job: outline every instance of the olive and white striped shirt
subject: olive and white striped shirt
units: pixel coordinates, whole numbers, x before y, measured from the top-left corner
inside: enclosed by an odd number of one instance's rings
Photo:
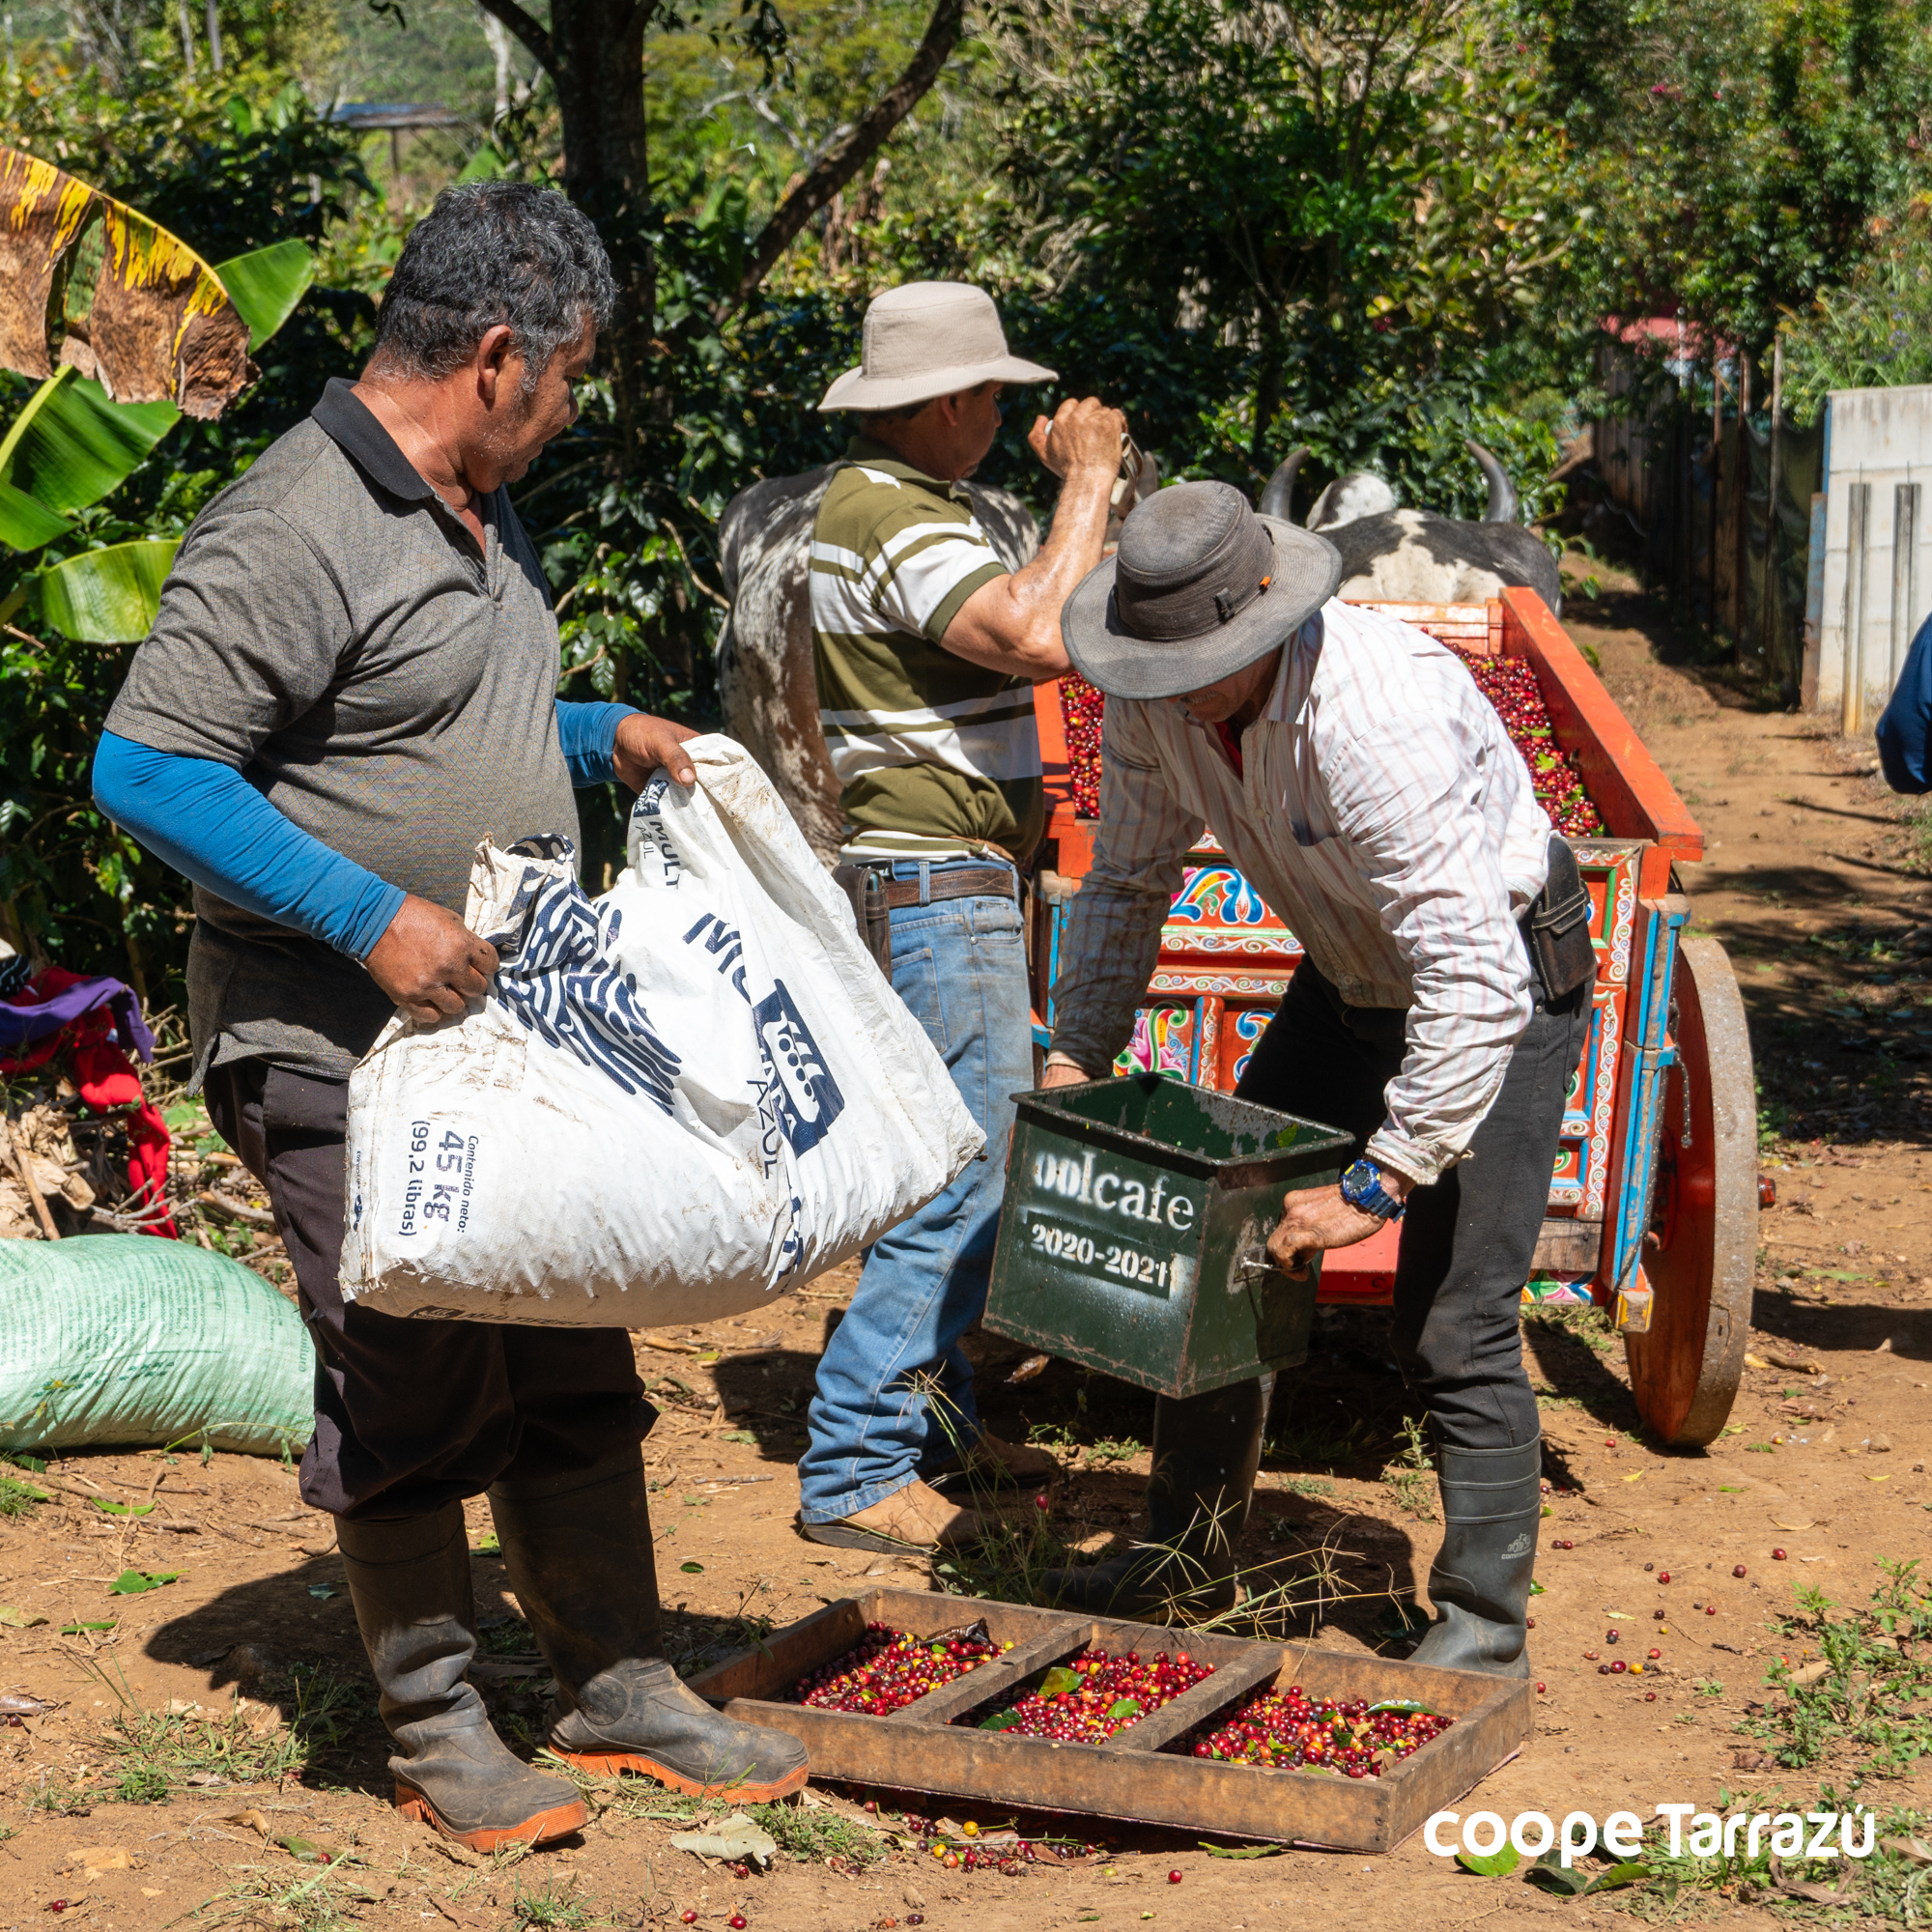
[[[925,476],[863,436],[826,491],[813,529],[810,577],[815,672],[825,738],[849,825],[847,857],[939,857],[984,851],[989,843],[1021,860],[1036,845],[1044,826],[1042,772],[1030,683],[971,663],[943,648],[945,630],[975,590],[1008,573],[962,489]]]
[[[1105,711],[1100,821],[1093,865],[1073,904],[1058,986],[1054,1049],[1086,1069],[1104,1069],[1129,1038],[1186,854],[1207,825],[1350,1006],[1407,1009],[1407,1055],[1386,1093],[1387,1121],[1368,1145],[1372,1156],[1426,1184],[1461,1159],[1494,1099],[1532,1008],[1526,952],[1515,920],[1546,883],[1549,828],[1520,754],[1459,658],[1424,633],[1386,614],[1331,602],[1289,641],[1264,712],[1241,735],[1244,776],[1238,776],[1211,727],[1193,724],[1176,702],[1109,699]]]

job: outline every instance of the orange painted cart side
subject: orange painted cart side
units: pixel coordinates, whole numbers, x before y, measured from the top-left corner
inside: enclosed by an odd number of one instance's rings
[[[1755,1090],[1741,1001],[1725,955],[1714,941],[1684,936],[1690,911],[1674,867],[1702,856],[1702,835],[1681,799],[1555,617],[1533,592],[1513,588],[1486,605],[1375,605],[1470,655],[1520,658],[1535,671],[1559,747],[1574,755],[1606,831],[1572,841],[1592,898],[1598,981],[1590,1034],[1568,1097],[1547,1214],[1525,1300],[1592,1301],[1612,1313],[1626,1339],[1639,1409],[1665,1442],[1706,1443],[1722,1430],[1741,1374],[1756,1247]],[[1302,953],[1295,939],[1209,835],[1188,859],[1131,1046],[1119,1063],[1224,1091],[1234,1087]],[[1037,1038],[1045,1040],[1067,908],[1092,862],[1095,823],[1076,815],[1057,683],[1035,696],[1051,811],[1031,932]],[[1392,1295],[1397,1229],[1325,1259],[1319,1297],[1324,1302],[1386,1303]]]

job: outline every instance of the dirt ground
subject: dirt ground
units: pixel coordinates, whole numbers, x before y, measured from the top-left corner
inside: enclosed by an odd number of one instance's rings
[[[1614,581],[1595,601],[1573,597],[1568,623],[1708,832],[1708,859],[1686,873],[1697,923],[1730,949],[1751,1014],[1775,1207],[1765,1212],[1749,1368],[1725,1435],[1706,1452],[1662,1454],[1642,1436],[1617,1341],[1598,1320],[1540,1320],[1524,1331],[1547,1428],[1548,1497],[1532,1644],[1541,1690],[1535,1737],[1461,1808],[1652,1813],[1660,1803],[1803,1809],[1853,1796],[1926,1836],[1928,1723],[1904,1681],[1915,1649],[1857,1615],[1889,1581],[1883,1565],[1928,1551],[1932,1249],[1921,1194],[1932,1192],[1932,879],[1919,828],[1873,780],[1871,756],[1688,667],[1656,604]],[[1198,1834],[1033,1817],[1021,1829],[1066,1844],[1015,1875],[947,1869],[904,1839],[875,1838],[854,1790],[795,1813],[772,1870],[744,1877],[668,1843],[690,1818],[646,1787],[601,1784],[582,1838],[533,1855],[487,1860],[453,1851],[391,1812],[383,1738],[327,1520],[301,1508],[293,1471],[266,1459],[78,1453],[33,1476],[53,1499],[0,1522],[0,1693],[51,1708],[0,1716],[0,1932],[81,1918],[104,1932],[195,1923],[559,1928],[743,1918],[753,1927],[1248,1925],[1342,1910],[1444,1927],[1605,1915],[1923,1923],[1932,1878],[1908,1853],[1834,1906],[1711,1869],[1573,1901],[1460,1869],[1414,1839],[1380,1859],[1299,1850],[1244,1861],[1212,1856]],[[793,1530],[804,1410],[817,1353],[852,1285],[843,1272],[751,1320],[639,1339],[637,1356],[666,1410],[647,1444],[662,1579],[678,1659],[687,1668],[875,1582],[962,1589],[974,1577],[810,1546]],[[1245,1558],[1322,1645],[1403,1655],[1401,1600],[1420,1597],[1437,1540],[1433,1483],[1404,1479],[1403,1398],[1372,1317],[1327,1319],[1310,1365],[1281,1379]],[[1048,1531],[1089,1550],[1134,1532],[1151,1399],[1060,1364],[1015,1383],[1020,1350],[987,1336],[976,1342],[987,1418],[1002,1434],[1057,1444],[1067,1464]],[[469,1513],[488,1655],[477,1671],[504,1734],[527,1748],[541,1737],[541,1672],[476,1504]],[[1873,1702],[1798,1703],[1764,1681],[1781,1657],[1802,1673],[1828,1639],[1800,1588],[1831,1598],[1841,1677]],[[878,1793],[889,1834],[902,1802],[1000,1827],[996,1812]],[[143,1596],[107,1593],[128,1567],[180,1576]],[[1642,1674],[1600,1675],[1599,1662],[1657,1648]]]

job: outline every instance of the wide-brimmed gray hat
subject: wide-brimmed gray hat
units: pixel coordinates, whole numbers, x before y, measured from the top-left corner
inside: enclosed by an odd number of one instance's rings
[[[1024,384],[1057,381],[1057,372],[1009,354],[994,299],[978,286],[949,281],[911,282],[882,294],[869,304],[864,321],[862,364],[839,375],[817,407],[819,412],[895,410],[993,382]]]
[[[1173,485],[1145,499],[1125,520],[1117,553],[1083,579],[1062,609],[1062,639],[1077,671],[1107,695],[1143,700],[1179,696],[1230,676],[1275,649],[1333,595],[1342,578],[1342,555],[1330,542],[1285,521],[1258,515],[1238,489],[1220,481]]]

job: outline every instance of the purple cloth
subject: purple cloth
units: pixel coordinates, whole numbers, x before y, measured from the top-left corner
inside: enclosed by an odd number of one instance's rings
[[[154,1040],[131,988],[112,978],[80,979],[33,1005],[21,1005],[0,1000],[0,1058],[14,1057],[105,1004],[110,1009],[118,1045],[134,1052],[144,1064],[153,1059]]]

